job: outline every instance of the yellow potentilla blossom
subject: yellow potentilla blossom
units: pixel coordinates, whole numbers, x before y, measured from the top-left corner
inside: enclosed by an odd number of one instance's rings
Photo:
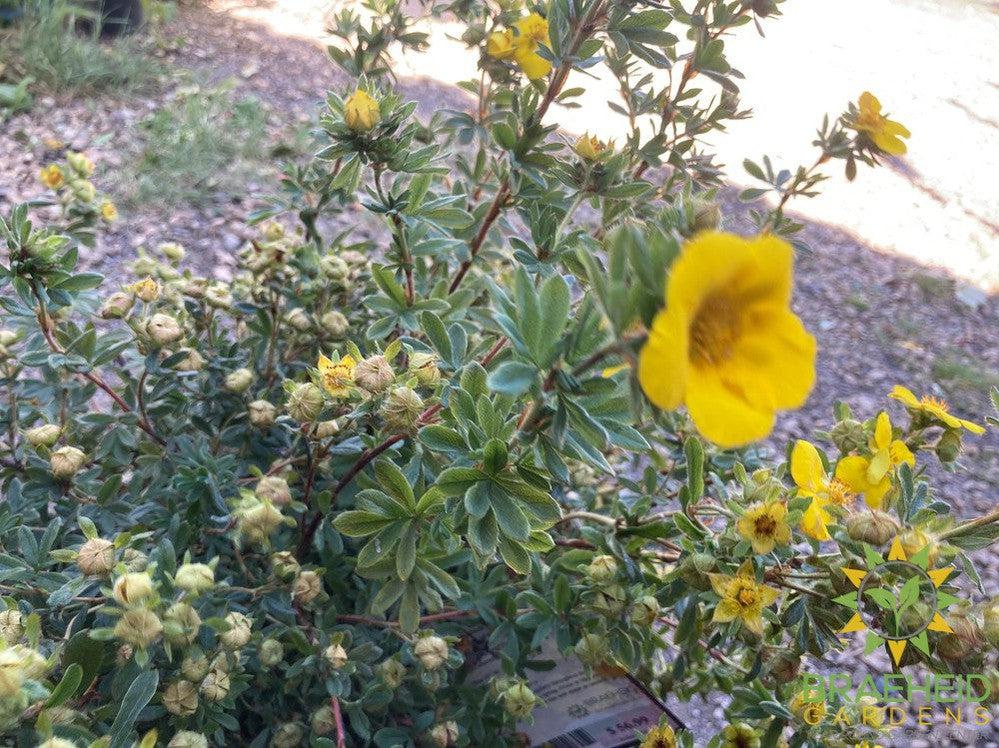
[[[574,151],[583,159],[589,161],[596,161],[605,157],[613,148],[613,143],[609,142],[605,143],[587,132],[578,139],[574,146]]]
[[[371,130],[378,122],[380,118],[380,108],[378,102],[362,89],[358,89],[347,98],[344,107],[345,121],[348,127],[357,132],[366,132]]]
[[[901,124],[895,121],[887,119],[881,112],[881,105],[879,101],[872,93],[864,91],[859,98],[858,107],[859,111],[856,121],[856,129],[867,134],[878,149],[891,155],[904,155],[908,149],[902,139],[910,137],[910,131]]]
[[[537,53],[538,46],[542,44],[549,47],[548,21],[536,13],[532,13],[518,21],[515,25],[517,31],[513,56],[518,65],[530,80],[535,80],[543,77],[549,73],[552,66],[550,61]]]
[[[60,166],[56,164],[51,164],[40,171],[40,180],[44,186],[54,190],[61,188],[65,183],[65,179],[64,174]]]
[[[118,210],[114,203],[110,201],[105,201],[101,204],[100,209],[101,217],[108,223],[114,222],[118,217]]]
[[[817,449],[809,442],[799,439],[792,450],[791,463],[791,473],[799,494],[812,499],[802,518],[801,530],[816,540],[825,541],[831,538],[826,526],[834,520],[827,507],[831,505],[848,506],[853,497],[842,482],[827,475]]]
[[[760,584],[756,581],[752,564],[748,559],[740,567],[735,576],[719,574],[708,574],[713,589],[721,598],[715,609],[712,621],[723,623],[738,620],[752,632],[759,634],[763,633],[762,609],[772,604],[777,598],[779,593],[777,589]]]
[[[145,302],[150,302],[155,301],[158,297],[160,292],[160,288],[158,283],[150,277],[148,277],[126,287],[123,289]]]
[[[973,422],[958,418],[951,414],[945,401],[933,397],[925,396],[919,399],[908,389],[897,384],[888,396],[903,403],[908,410],[921,413],[951,429],[965,429],[976,435],[985,434],[985,428]]]
[[[513,31],[509,29],[506,30],[494,32],[490,34],[487,40],[486,51],[488,55],[496,59],[503,60],[513,59],[516,46]]]
[[[765,503],[761,502],[751,505],[740,519],[736,522],[736,528],[740,535],[751,543],[755,554],[769,554],[777,545],[785,545],[790,542],[791,536],[790,528],[786,521],[787,509],[783,503],[774,501]]]
[[[321,354],[317,364],[323,388],[331,395],[335,397],[341,397],[349,394],[352,383],[353,385],[356,362],[352,356],[348,355],[335,362]]]
[[[639,748],[677,748],[677,739],[674,731],[669,725],[660,725],[651,729],[645,736],[640,744]]]
[[[893,437],[892,426],[888,414],[882,411],[877,417],[874,437],[869,444],[873,455],[869,458],[859,455],[851,455],[843,458],[836,467],[836,478],[846,484],[851,490],[863,495],[868,506],[874,509],[883,509],[884,497],[891,488],[891,472],[902,463],[915,466],[915,458],[905,443]]]
[[[666,307],[657,314],[639,358],[638,379],[649,400],[662,409],[673,409],[685,403],[699,432],[722,447],[736,447],[764,437],[771,431],[777,411],[802,406],[814,384],[816,342],[789,307],[792,285],[793,250],[787,242],[768,234],[750,240],[719,231],[702,232],[686,243],[671,270],[667,285]]]

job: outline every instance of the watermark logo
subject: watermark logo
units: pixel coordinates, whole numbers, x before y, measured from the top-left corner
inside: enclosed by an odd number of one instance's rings
[[[834,599],[836,603],[852,609],[855,613],[839,633],[866,632],[865,655],[884,645],[898,667],[909,643],[927,656],[931,654],[928,632],[953,633],[941,612],[960,599],[939,589],[954,570],[953,566],[932,569],[929,546],[924,547],[909,558],[897,536],[886,559],[869,546],[864,545],[866,565],[864,569],[844,568],[843,572],[857,589]]]

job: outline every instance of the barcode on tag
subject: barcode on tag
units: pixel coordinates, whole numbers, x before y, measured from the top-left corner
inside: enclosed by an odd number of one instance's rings
[[[547,742],[553,748],[584,748],[595,744],[596,740],[586,730],[580,729],[575,729],[556,737]]]

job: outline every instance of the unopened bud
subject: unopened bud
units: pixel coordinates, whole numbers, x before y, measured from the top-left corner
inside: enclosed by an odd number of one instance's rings
[[[292,495],[287,481],[283,478],[276,476],[264,476],[258,482],[255,491],[256,495],[261,499],[268,500],[277,506],[285,506],[292,502]]]
[[[851,539],[876,546],[880,546],[885,544],[895,537],[899,529],[899,523],[890,515],[882,511],[875,510],[871,511],[861,511],[851,514],[846,520],[846,528]]]
[[[289,580],[300,572],[300,566],[293,553],[286,551],[281,551],[273,554],[270,559],[271,567],[276,577],[283,580]]]
[[[21,612],[15,608],[0,611],[0,637],[8,644],[12,644],[18,641],[24,633],[24,629]]]
[[[959,430],[955,429],[948,429],[940,437],[934,449],[939,460],[943,463],[948,464],[954,462],[960,454],[962,444]]]
[[[185,255],[185,250],[183,246],[174,242],[161,243],[156,249],[172,263],[176,264],[182,261]]]
[[[209,743],[207,739],[203,734],[191,731],[183,730],[176,733],[167,745],[167,748],[209,748]]]
[[[83,574],[99,576],[106,574],[115,566],[115,551],[113,542],[100,538],[88,539],[81,547],[76,558],[76,565]]]
[[[103,319],[120,319],[125,317],[131,310],[134,304],[134,297],[129,293],[119,291],[110,295],[101,306],[99,310],[99,316]]]
[[[414,646],[414,654],[426,670],[436,670],[443,666],[447,660],[449,652],[449,648],[447,642],[442,638],[435,635],[431,635],[419,639]]]
[[[591,666],[595,666],[604,661],[608,651],[608,646],[606,640],[602,636],[593,633],[583,634],[574,647],[574,651],[579,660],[585,665]]]
[[[394,690],[400,686],[406,674],[406,668],[401,662],[395,659],[389,659],[382,662],[378,667],[378,673],[385,685]]]
[[[430,353],[420,352],[415,352],[410,358],[410,373],[414,375],[421,386],[430,387],[436,387],[440,380],[441,374],[437,364],[438,360],[436,355]]]
[[[85,464],[86,460],[86,456],[84,452],[72,446],[65,446],[51,453],[50,460],[50,465],[52,474],[56,479],[63,480],[67,480],[75,476]]]
[[[504,706],[508,714],[516,719],[521,720],[529,717],[538,701],[537,697],[528,686],[522,683],[518,683],[507,689],[502,695]]]
[[[326,313],[321,317],[320,322],[323,329],[333,338],[341,338],[346,334],[349,329],[349,321],[341,312],[333,310]]]
[[[343,283],[349,277],[349,267],[346,261],[340,257],[336,255],[329,254],[322,257],[320,261],[320,266],[321,270],[327,279],[336,283]]]
[[[24,433],[25,438],[32,447],[50,447],[55,444],[61,432],[61,428],[54,424],[46,424],[28,429]]]
[[[140,572],[145,570],[148,565],[148,558],[145,554],[138,550],[133,548],[128,548],[123,552],[122,559],[128,572]]]
[[[86,178],[92,175],[94,170],[94,162],[82,153],[74,152],[67,152],[66,157],[67,163],[76,174],[81,177]]]
[[[316,572],[311,570],[303,570],[296,577],[292,587],[292,595],[294,600],[298,603],[303,604],[307,604],[313,601],[319,596],[322,591],[322,583],[320,575]]]
[[[250,386],[254,379],[253,372],[247,368],[240,368],[230,373],[225,377],[224,384],[225,388],[231,392],[239,394],[246,391]]]
[[[348,654],[342,645],[338,644],[331,644],[324,650],[323,655],[326,660],[334,669],[338,669],[344,666],[348,661]]]
[[[332,419],[316,423],[311,435],[313,439],[320,440],[334,436],[339,432],[340,428],[338,420]]]
[[[228,673],[220,669],[211,669],[203,680],[200,687],[201,694],[208,700],[213,702],[217,702],[225,699],[229,692],[231,687],[231,681]]]
[[[160,619],[151,611],[144,608],[131,608],[126,610],[115,626],[114,633],[117,638],[140,649],[146,648],[159,639],[163,629]]]
[[[285,320],[289,326],[300,332],[305,332],[310,330],[312,326],[311,319],[304,309],[296,307],[287,314]]]
[[[939,554],[939,545],[936,539],[922,530],[917,528],[913,528],[905,531],[899,538],[907,557],[910,558],[925,547],[928,548],[928,560],[929,566],[934,566],[936,560]]]
[[[722,216],[719,205],[715,201],[696,198],[692,202],[692,208],[693,216],[692,227],[695,232],[710,230],[715,229],[720,225]]]
[[[300,383],[294,385],[288,396],[287,407],[290,415],[297,420],[303,422],[313,421],[320,413],[325,403],[322,392],[314,383]]]
[[[209,306],[219,309],[229,309],[233,301],[231,292],[229,288],[222,284],[215,284],[207,288],[204,293],[204,297]]]
[[[237,516],[237,529],[240,536],[251,543],[265,545],[269,544],[270,535],[281,525],[284,519],[279,509],[268,501],[258,501],[249,506],[240,510]]]
[[[206,677],[210,669],[210,663],[204,653],[199,650],[196,650],[187,654],[181,662],[181,672],[184,678],[193,682],[199,682]]]
[[[158,283],[150,277],[147,277],[127,287],[126,290],[134,294],[134,296],[142,301],[147,303],[155,301],[160,295],[160,287]]]
[[[637,625],[642,626],[650,626],[658,619],[660,612],[660,606],[658,601],[653,595],[644,595],[637,600],[633,605],[630,612],[631,621]]]
[[[274,667],[284,659],[284,652],[283,645],[277,639],[269,638],[261,642],[258,654],[259,662],[265,667]]]
[[[387,359],[382,355],[378,354],[362,360],[356,364],[354,373],[356,384],[371,394],[377,394],[383,392],[394,379],[394,373]]]
[[[195,349],[187,348],[179,350],[179,353],[185,353],[186,357],[173,366],[176,371],[189,372],[194,372],[202,370],[206,362],[199,352]]]
[[[344,116],[347,127],[356,132],[369,132],[380,120],[380,107],[377,101],[362,89],[358,89],[346,99],[344,106]]]
[[[70,187],[73,197],[78,201],[82,203],[92,203],[96,197],[96,189],[93,183],[84,179],[79,179],[71,181]]]
[[[424,403],[421,397],[410,387],[402,386],[393,389],[386,399],[382,409],[382,414],[386,427],[394,433],[408,433],[414,430],[424,409]]]
[[[599,584],[608,582],[614,579],[618,568],[617,563],[613,556],[607,555],[597,555],[586,568],[587,577],[592,581]]]
[[[185,563],[178,568],[174,578],[174,583],[176,587],[192,594],[199,594],[213,588],[215,583],[214,576],[214,571],[209,565],[200,563]]]
[[[276,406],[265,400],[255,400],[248,405],[248,412],[250,423],[257,428],[262,429],[269,429],[274,423],[276,419]]]
[[[182,328],[176,319],[166,314],[158,313],[148,319],[145,325],[145,330],[148,337],[158,345],[163,346],[175,342],[181,338],[183,334]]]
[[[125,573],[116,580],[113,587],[113,594],[116,601],[123,606],[132,606],[139,605],[153,594],[154,589],[151,577],[145,572]]]
[[[172,714],[179,716],[190,716],[197,711],[199,700],[197,687],[191,682],[184,680],[178,680],[168,685],[164,691],[162,698],[163,707]]]
[[[238,649],[246,645],[250,641],[252,634],[252,621],[246,615],[236,612],[231,612],[225,617],[225,621],[228,625],[228,629],[219,634],[219,638],[222,645],[225,649],[232,650]]]
[[[847,418],[836,423],[830,433],[831,440],[842,454],[846,454],[866,449],[868,441],[868,435],[862,423],[852,418]]]
[[[296,722],[290,722],[279,725],[274,732],[270,744],[271,748],[295,748],[300,745],[305,733],[304,727],[300,724]]]
[[[448,721],[438,723],[432,727],[429,732],[429,736],[435,748],[448,748],[455,745],[460,735],[459,727],[455,721]]]

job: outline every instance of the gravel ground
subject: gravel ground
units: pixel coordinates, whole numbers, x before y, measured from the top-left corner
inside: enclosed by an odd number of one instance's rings
[[[863,173],[852,186],[836,179],[824,197],[798,206],[812,251],[798,258],[795,305],[819,341],[819,380],[806,408],[781,418],[773,443],[804,435],[830,420],[833,403],[846,400],[862,418],[876,414],[892,385],[903,382],[917,393],[945,395],[960,413],[980,421],[988,409],[987,386],[999,380],[999,253],[994,178],[999,152],[995,147],[999,85],[986,79],[996,71],[996,11],[986,2],[939,4],[871,0],[863,3],[864,24],[849,23],[850,13],[808,10],[809,3],[788,3],[785,22],[774,24],[767,43],[750,37],[732,44],[750,81],[788,68],[787,59],[808,59],[789,75],[801,77],[816,69],[825,77],[809,86],[802,77],[800,98],[766,90],[761,80],[743,93],[759,115],[753,125],[725,135],[718,147],[732,164],[742,155],[769,152],[781,158],[806,160],[808,134],[826,109],[855,96],[853,74],[867,64],[877,91],[895,91],[892,108],[916,133],[911,160],[892,162],[892,168]],[[322,54],[324,7],[320,0],[212,0],[180,6],[178,16],[161,34],[183,40],[164,60],[165,70],[192,70],[207,83],[233,79],[239,95],[254,95],[264,103],[274,139],[311,120],[325,89],[346,87],[348,80]],[[37,193],[37,169],[54,156],[45,143],[53,137],[96,158],[106,171],[102,187],[114,189],[114,175],[128,155],[137,122],[168,100],[178,85],[167,80],[141,96],[88,99],[40,98],[33,110],[0,126],[0,211]],[[247,213],[274,188],[275,174],[266,170],[237,194],[218,194],[206,202],[167,212],[148,204],[126,213],[83,263],[113,276],[138,247],[168,240],[183,242],[197,266],[223,279],[232,276],[235,251],[249,235],[243,223]],[[467,96],[453,86],[471,63],[448,37],[449,25],[440,22],[432,28],[434,54],[400,60],[398,89],[419,103],[419,115],[466,106]],[[999,434],[995,428],[982,438],[972,438],[962,472],[944,472],[931,461],[930,473],[939,494],[962,516],[994,509],[999,478]],[[581,110],[554,113],[567,132],[614,126],[598,91]],[[677,707],[702,738],[722,720],[720,703],[692,703]],[[895,745],[986,745],[984,732],[966,738],[937,731],[927,737],[898,736]],[[956,81],[936,64],[933,77],[913,77],[943,45],[966,75]],[[887,68],[871,67],[864,56],[877,28],[892,27],[881,58],[897,61]],[[987,589],[997,589],[999,556],[990,551],[976,553]],[[359,208],[342,217],[361,236],[374,236],[379,226]],[[724,192],[729,226],[738,230],[748,225],[734,189]],[[860,0],[846,0],[843,6],[860,14]],[[920,33],[930,22],[937,34]],[[852,649],[839,662],[856,660]],[[807,35],[819,23],[823,33]]]

